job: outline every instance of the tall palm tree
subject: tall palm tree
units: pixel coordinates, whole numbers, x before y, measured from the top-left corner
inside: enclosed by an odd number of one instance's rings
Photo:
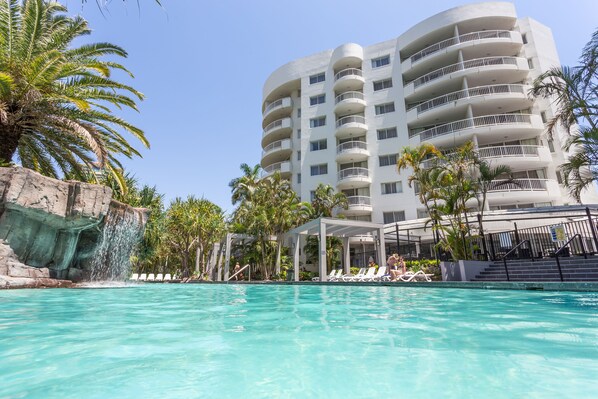
[[[348,203],[347,196],[341,192],[336,192],[332,186],[320,183],[317,187],[314,194],[314,198],[311,203],[312,208],[314,213],[313,218],[322,217],[333,217],[333,212],[337,209],[348,209]]]
[[[551,99],[556,106],[557,112],[547,125],[548,134],[552,136],[556,132],[557,126],[562,126],[566,129],[570,136],[564,144],[564,150],[572,152],[567,161],[561,166],[565,179],[564,183],[574,198],[580,201],[581,193],[598,180],[598,39],[598,30],[584,48],[581,56],[579,65],[571,67],[552,68],[538,77],[534,82],[531,94],[535,96]]]
[[[234,205],[244,200],[250,200],[254,191],[258,185],[260,178],[261,166],[257,164],[251,168],[247,163],[243,163],[239,166],[243,173],[243,175],[230,181],[229,186],[232,192],[232,196],[231,200],[233,205]]]
[[[65,16],[66,8],[55,1],[33,0],[1,0],[0,5],[0,158],[7,162],[17,159],[23,166],[52,177],[59,177],[60,173],[84,177],[85,171],[97,165],[118,177],[123,184],[120,172],[122,168],[116,156],[123,155],[130,158],[141,154],[122,136],[122,131],[130,133],[145,146],[150,147],[143,131],[113,114],[112,109],[125,107],[137,110],[136,101],[142,100],[144,96],[132,87],[111,78],[111,71],[118,70],[131,74],[124,66],[114,61],[116,57],[127,57],[126,50],[109,43],[94,43],[75,46],[74,41],[92,32],[84,18]]]

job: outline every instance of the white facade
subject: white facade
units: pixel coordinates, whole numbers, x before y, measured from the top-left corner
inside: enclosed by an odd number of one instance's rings
[[[416,146],[425,140],[446,151],[471,139],[481,155],[494,163],[509,164],[520,184],[488,194],[490,209],[522,208],[576,203],[559,183],[558,167],[566,158],[561,149],[566,133],[558,134],[550,143],[543,124],[552,118],[554,111],[549,101],[529,98],[528,92],[533,79],[551,67],[560,64],[550,29],[529,18],[518,19],[512,3],[482,3],[454,8],[434,16],[418,24],[397,38],[366,47],[351,43],[288,63],[272,73],[264,85],[262,109],[263,113],[262,157],[261,164],[266,174],[278,170],[290,180],[303,201],[308,201],[319,183],[329,184],[348,195],[350,205],[345,214],[348,218],[383,223],[420,218],[423,207],[407,181],[408,172],[397,173],[396,158],[404,146]]]

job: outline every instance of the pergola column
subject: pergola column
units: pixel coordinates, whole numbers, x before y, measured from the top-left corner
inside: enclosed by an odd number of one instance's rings
[[[294,246],[293,245],[294,250],[293,259],[294,281],[299,281],[299,262],[300,238],[300,234],[294,234],[292,238]]]
[[[349,241],[350,243],[350,237],[344,237],[343,240],[343,248],[344,270],[344,274],[349,274],[350,272],[350,246]]]
[[[319,228],[319,267],[320,281],[327,281],[327,275],[326,252],[326,224],[320,219]]]
[[[225,259],[224,280],[224,281],[228,281],[229,277],[230,263],[230,255],[232,243],[232,233],[227,233],[226,237],[226,241],[225,245],[226,245],[225,251],[226,251]]]
[[[379,243],[378,249],[379,253],[378,252],[379,260],[379,266],[382,266],[386,264],[386,257],[385,244],[384,227],[382,226],[377,232]]]

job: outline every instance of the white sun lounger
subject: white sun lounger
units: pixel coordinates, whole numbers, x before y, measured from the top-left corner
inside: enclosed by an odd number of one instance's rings
[[[341,276],[340,280],[343,281],[348,282],[346,281],[351,281],[356,278],[364,275],[366,271],[366,268],[360,268],[357,274],[355,275],[350,274],[346,274]]]
[[[164,274],[161,273],[157,274],[157,275],[155,280],[158,281],[163,281],[163,275]]]
[[[369,267],[364,275],[360,276],[353,279],[350,281],[367,281],[375,276],[376,268],[374,267]]]
[[[335,277],[338,270],[334,269],[329,273],[328,278],[328,280]],[[314,277],[313,276],[312,281],[320,281],[320,277]]]
[[[343,274],[343,270],[341,269],[337,269],[336,272],[336,274],[331,277],[329,277],[328,281],[341,281],[341,278]]]
[[[146,273],[142,273],[142,275],[141,273],[138,280],[141,281],[146,281],[147,277],[147,274]]]
[[[154,273],[150,273],[147,278],[147,281],[155,281],[155,277]]]
[[[387,267],[385,266],[380,266],[378,269],[378,270],[375,275],[367,280],[365,281],[381,281],[384,275],[386,275],[386,271]]]
[[[430,274],[426,274],[421,270],[418,271],[414,273],[412,272],[408,272],[399,276],[398,279],[404,282],[408,282],[421,280],[425,281],[430,282],[432,281],[430,277],[434,275]]]
[[[129,279],[131,281],[138,281],[139,279],[139,275],[138,273],[134,273],[134,275],[133,273]]]
[[[163,282],[164,281],[171,281],[172,279],[171,275],[170,273],[166,273],[164,276]]]

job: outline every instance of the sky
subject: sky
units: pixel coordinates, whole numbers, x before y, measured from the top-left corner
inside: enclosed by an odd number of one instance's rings
[[[258,164],[261,156],[261,97],[263,83],[273,71],[287,62],[351,42],[366,46],[397,37],[426,18],[450,8],[477,1],[451,0],[367,0],[302,0],[298,1],[276,0],[161,0],[161,7],[152,0],[112,0],[104,7],[99,7],[94,0],[62,0],[69,8],[69,14],[79,14],[88,20],[93,32],[83,42],[110,42],[124,47],[130,56],[121,62],[134,73],[135,79],[115,75],[145,94],[146,98],[139,106],[139,112],[117,109],[116,114],[142,128],[151,142],[151,149],[141,151],[143,157],[124,161],[125,168],[136,176],[142,184],[154,185],[163,193],[167,204],[174,198],[192,195],[209,199],[228,212],[232,211],[228,181],[241,175],[240,164]],[[575,65],[584,45],[598,27],[598,0],[518,0],[514,2],[519,17],[531,17],[551,27],[563,65]]]

